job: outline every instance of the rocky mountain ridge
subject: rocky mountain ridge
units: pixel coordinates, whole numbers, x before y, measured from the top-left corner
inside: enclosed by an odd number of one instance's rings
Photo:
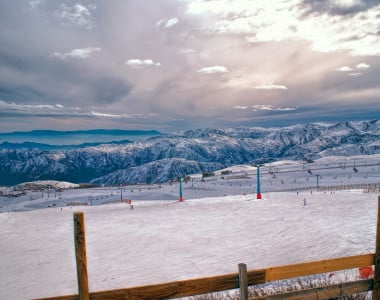
[[[256,164],[287,159],[308,161],[327,156],[347,156],[380,153],[380,124],[379,120],[349,122],[304,124],[281,128],[240,127],[225,129],[198,129],[159,136],[143,141],[120,145],[110,144],[76,149],[52,151],[35,149],[0,149],[0,185],[11,185],[28,181],[48,179],[68,181],[77,183],[90,182],[101,184],[156,183],[164,182],[193,173],[209,172],[236,164]]]

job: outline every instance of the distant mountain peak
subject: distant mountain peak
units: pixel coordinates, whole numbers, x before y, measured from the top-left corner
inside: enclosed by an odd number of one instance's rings
[[[127,144],[100,145],[89,148],[66,149],[57,151],[32,149],[0,149],[1,170],[0,175],[0,185],[8,185],[28,181],[49,179],[67,181],[76,183],[92,181],[98,183],[110,184],[131,183],[156,183],[168,181],[180,176],[184,176],[193,173],[209,172],[238,164],[250,164],[263,163],[284,160],[301,160],[308,161],[327,156],[348,156],[380,153],[380,125],[377,120],[367,121],[328,123],[314,123],[297,125],[281,128],[242,127],[223,129],[199,129],[157,136],[151,139]]]
[[[93,134],[106,134],[111,135],[116,134],[121,135],[119,134],[134,135],[161,135],[162,133],[156,130],[134,130],[112,129],[91,129],[89,130],[72,130],[68,131],[52,130],[38,130],[24,131],[4,132],[0,132],[0,135],[4,136],[15,135],[28,135],[32,136],[41,135],[58,135]]]

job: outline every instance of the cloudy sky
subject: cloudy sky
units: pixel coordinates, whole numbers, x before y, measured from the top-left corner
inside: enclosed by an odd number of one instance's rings
[[[278,126],[309,122],[374,119],[380,117],[380,2],[375,0],[108,0],[0,0],[0,132],[42,129],[69,130],[103,128],[138,129],[157,129],[164,132],[205,127],[221,128],[239,126]]]

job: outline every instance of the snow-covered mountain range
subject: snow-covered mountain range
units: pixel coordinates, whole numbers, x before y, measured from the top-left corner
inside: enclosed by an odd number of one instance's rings
[[[282,160],[304,160],[308,161],[327,156],[347,156],[380,153],[380,124],[379,120],[367,121],[304,124],[281,128],[260,128],[242,127],[226,129],[199,129],[159,136],[143,141],[124,144],[106,144],[93,147],[50,151],[35,149],[0,149],[0,185],[11,185],[29,181],[48,179],[69,181],[77,183],[90,182],[101,184],[155,183],[166,182],[173,179],[190,174],[213,171],[237,164],[254,164]]]

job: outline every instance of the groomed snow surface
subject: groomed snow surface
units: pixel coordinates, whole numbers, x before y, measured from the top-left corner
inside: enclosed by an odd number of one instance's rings
[[[151,284],[237,272],[237,264],[244,261],[250,270],[259,268],[374,252],[377,203],[378,194],[356,190],[336,192],[320,192],[307,190],[302,192],[263,193],[263,200],[256,200],[254,193],[187,200],[181,203],[175,200],[148,201],[142,200],[134,201],[134,210],[124,203],[84,207],[56,207],[20,212],[0,212],[0,299],[25,299],[74,294],[77,288],[73,238],[73,212],[82,210],[85,214],[88,264],[90,291],[105,290]]]

